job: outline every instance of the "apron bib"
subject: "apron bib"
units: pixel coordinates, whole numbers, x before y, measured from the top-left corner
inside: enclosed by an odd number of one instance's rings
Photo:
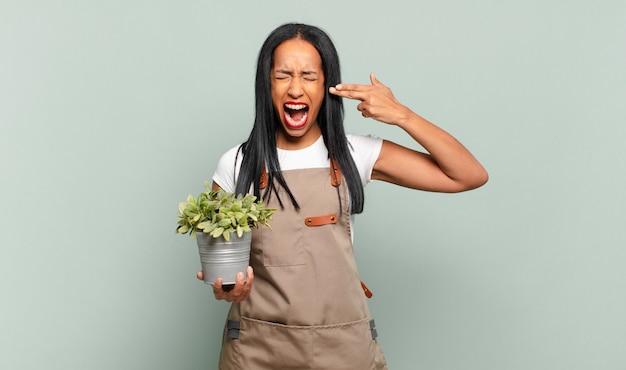
[[[333,179],[328,168],[316,168],[283,171],[283,175],[301,208],[295,210],[284,190],[278,190],[285,209],[281,209],[274,193],[266,205],[280,210],[274,214],[271,224],[272,228],[253,229],[250,265],[254,268],[255,280],[248,300],[231,306],[223,338],[219,370],[292,369],[387,369],[385,360],[376,340],[376,332],[368,309],[355,262],[351,237],[348,192],[340,177]]]

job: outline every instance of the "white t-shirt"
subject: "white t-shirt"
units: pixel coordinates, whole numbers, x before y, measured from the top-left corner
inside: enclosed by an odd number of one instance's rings
[[[308,147],[297,150],[288,150],[278,149],[278,157],[281,169],[282,171],[297,169],[322,168],[328,168],[330,165],[328,157],[328,152],[321,135],[317,141]],[[371,181],[371,174],[375,163],[380,153],[382,145],[382,139],[375,138],[357,135],[346,135],[349,144],[349,148],[359,173],[364,186]],[[226,191],[234,192],[237,178],[239,174],[242,158],[241,152],[238,157],[237,155],[239,144],[225,153],[219,160],[213,177],[213,181]],[[237,162],[235,166],[235,158],[237,158]]]

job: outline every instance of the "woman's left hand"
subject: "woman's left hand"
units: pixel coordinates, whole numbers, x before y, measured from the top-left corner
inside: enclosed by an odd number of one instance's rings
[[[389,88],[376,79],[374,73],[370,73],[370,77],[371,85],[355,84],[339,84],[334,87],[330,87],[329,93],[346,98],[362,101],[356,108],[362,113],[363,117],[370,118],[389,124],[397,124],[406,121],[410,116],[415,114],[395,98],[390,88]]]
[[[220,277],[212,284],[214,295],[217,300],[224,300],[228,302],[241,302],[247,300],[250,294],[252,285],[254,280],[253,268],[249,265],[246,272],[247,278],[245,281],[243,272],[239,272],[236,277],[236,281],[234,285],[231,289],[224,290],[222,285],[223,281]],[[200,270],[197,274],[197,280],[204,280],[204,274]]]
[[[408,133],[412,138],[427,151],[423,153],[385,140],[371,174],[371,179],[384,181],[415,189],[440,192],[459,192],[475,188],[485,183],[489,177],[482,166],[464,146],[453,137],[442,129],[426,120],[398,101],[388,87],[383,84],[371,72],[370,77],[371,85],[351,84],[339,84],[328,89],[330,94],[360,101],[357,107],[364,117],[372,118],[381,122],[398,126]]]

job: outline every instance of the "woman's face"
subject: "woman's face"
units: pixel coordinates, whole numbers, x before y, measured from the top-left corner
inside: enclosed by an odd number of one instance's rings
[[[317,122],[317,117],[325,95],[324,78],[321,58],[315,47],[308,42],[301,39],[290,39],[280,44],[274,51],[274,64],[271,71],[271,88],[273,104],[281,122],[281,128],[277,133],[276,143],[280,149],[300,149],[311,145],[319,138],[321,131]]]

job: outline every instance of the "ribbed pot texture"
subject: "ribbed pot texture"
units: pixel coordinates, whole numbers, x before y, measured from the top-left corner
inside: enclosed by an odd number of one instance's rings
[[[230,234],[230,241],[226,241],[223,237],[213,238],[208,234],[198,232],[196,236],[205,284],[213,284],[217,278],[223,278],[223,285],[234,284],[238,272],[243,272],[245,278],[250,256],[251,233],[244,233],[240,239],[236,234]]]

